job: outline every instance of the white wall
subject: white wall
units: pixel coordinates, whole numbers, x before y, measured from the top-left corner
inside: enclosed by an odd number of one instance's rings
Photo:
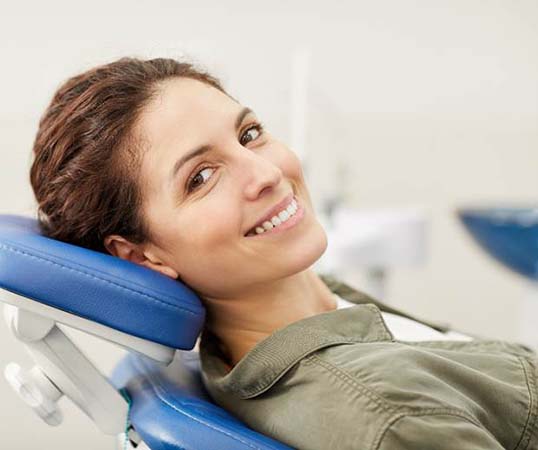
[[[191,56],[213,71],[239,100],[255,108],[271,131],[285,141],[290,140],[289,115],[291,49],[302,46],[311,48],[310,110],[307,119],[308,180],[317,205],[340,184],[348,206],[365,207],[424,206],[432,220],[429,260],[425,267],[394,270],[389,280],[388,301],[421,317],[449,322],[457,328],[500,339],[517,339],[520,307],[529,287],[524,280],[495,264],[474,245],[455,219],[454,209],[467,204],[536,203],[538,195],[538,80],[538,4],[533,0],[483,2],[478,0],[398,0],[319,2],[269,2],[254,6],[254,2],[96,1],[87,4],[64,1],[22,2],[4,7],[0,15],[0,53],[2,57],[0,95],[0,213],[33,214],[35,208],[28,178],[31,146],[39,117],[57,86],[70,75],[121,56]],[[63,399],[67,422],[56,430],[38,422],[0,379],[0,429],[2,448],[17,449],[48,448],[113,449],[113,439],[101,436],[93,424]],[[107,372],[120,354],[111,346],[75,334],[90,356],[96,356]],[[0,367],[15,358],[28,365],[29,359],[1,325]],[[344,275],[360,288],[360,273]],[[352,169],[340,176],[335,161]]]

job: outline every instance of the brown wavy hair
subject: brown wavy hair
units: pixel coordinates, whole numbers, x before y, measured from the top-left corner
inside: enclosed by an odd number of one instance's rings
[[[142,139],[134,134],[134,127],[144,108],[159,93],[162,81],[178,76],[198,80],[216,88],[228,95],[218,79],[190,63],[161,58],[147,60],[125,57],[113,62],[99,66],[70,78],[59,87],[41,118],[33,146],[34,159],[30,171],[30,180],[38,206],[37,216],[41,231],[45,236],[105,253],[104,238],[111,234],[119,234],[134,243],[146,242],[151,236],[141,212],[141,191],[137,180],[144,147]]]

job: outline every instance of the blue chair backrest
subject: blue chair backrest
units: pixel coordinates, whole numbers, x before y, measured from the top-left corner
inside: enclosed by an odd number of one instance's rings
[[[197,295],[187,286],[155,271],[116,257],[41,236],[36,219],[11,215],[0,215],[0,287],[48,305],[135,336],[178,349],[192,349],[204,323],[205,311]]]

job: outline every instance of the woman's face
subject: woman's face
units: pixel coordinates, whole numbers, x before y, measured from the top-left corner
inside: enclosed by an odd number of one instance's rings
[[[151,242],[145,244],[144,252],[154,262],[173,269],[183,281],[202,295],[217,298],[226,298],[307,269],[322,255],[327,246],[326,234],[316,218],[298,158],[291,150],[260,127],[256,114],[212,86],[187,78],[177,78],[164,82],[159,96],[143,111],[136,130],[147,143],[147,150],[143,153],[140,179],[143,201],[142,209],[152,237]],[[279,201],[296,198],[299,209],[290,219],[267,233],[251,236],[246,235]],[[290,202],[286,201],[274,216],[287,207]],[[202,149],[193,157],[191,152]]]

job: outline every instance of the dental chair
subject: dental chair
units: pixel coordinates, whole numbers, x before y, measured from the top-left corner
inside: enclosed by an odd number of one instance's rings
[[[27,349],[36,363],[28,371],[13,363],[8,364],[4,373],[7,380],[21,399],[49,425],[58,425],[63,419],[57,403],[62,396],[67,396],[90,418],[103,433],[117,436],[118,449],[131,450],[282,450],[291,448],[249,428],[232,415],[212,402],[201,381],[198,353],[192,350],[204,323],[205,313],[199,298],[186,286],[154,271],[118,258],[41,236],[36,219],[13,215],[0,215],[0,301],[4,302],[4,316],[10,330]],[[127,349],[129,353],[117,364],[109,380],[95,367],[60,328],[59,324],[92,334]]]

